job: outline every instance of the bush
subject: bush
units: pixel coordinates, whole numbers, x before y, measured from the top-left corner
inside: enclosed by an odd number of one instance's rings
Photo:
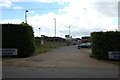
[[[27,57],[32,55],[32,54],[35,50],[35,43],[34,38],[33,31],[32,27],[27,24],[2,24],[2,48],[11,48],[16,49],[18,50],[18,54],[17,57]]]
[[[108,52],[111,51],[120,51],[120,32],[116,31],[117,32],[110,31],[108,32],[95,32],[91,33],[92,48],[92,53],[96,58],[101,59],[108,59]]]

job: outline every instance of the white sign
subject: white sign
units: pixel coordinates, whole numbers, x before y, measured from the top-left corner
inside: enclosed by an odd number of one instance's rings
[[[41,41],[41,44],[44,44],[44,41]]]
[[[17,55],[17,49],[0,49],[0,57],[1,55],[6,56],[13,55]]]
[[[109,59],[115,59],[119,60],[120,58],[120,52],[116,51],[112,51],[108,53]]]

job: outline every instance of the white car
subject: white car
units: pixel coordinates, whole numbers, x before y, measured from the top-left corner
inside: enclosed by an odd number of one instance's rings
[[[91,43],[89,42],[85,42],[87,43],[83,43],[78,45],[78,49],[83,48],[90,48],[91,47]]]

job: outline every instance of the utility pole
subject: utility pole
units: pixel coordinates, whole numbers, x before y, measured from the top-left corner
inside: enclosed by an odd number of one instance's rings
[[[49,35],[49,30],[48,32],[48,37]]]
[[[55,33],[55,38],[56,36],[56,19],[54,17],[54,23],[55,31],[54,35]]]
[[[40,38],[41,36],[40,32],[41,28],[39,28],[39,32]]]
[[[25,10],[25,22],[27,25],[27,14],[28,10]]]

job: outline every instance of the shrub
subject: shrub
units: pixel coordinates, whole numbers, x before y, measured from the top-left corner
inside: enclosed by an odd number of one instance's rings
[[[111,51],[120,51],[120,32],[116,31],[117,32],[110,31],[108,32],[95,32],[91,33],[92,48],[92,53],[96,58],[101,59],[108,59],[108,52]]]
[[[35,43],[34,39],[33,30],[31,26],[27,24],[2,24],[2,48],[12,48],[16,49],[14,48],[18,49],[18,53],[17,57],[24,57],[31,56],[32,54],[35,50]]]

